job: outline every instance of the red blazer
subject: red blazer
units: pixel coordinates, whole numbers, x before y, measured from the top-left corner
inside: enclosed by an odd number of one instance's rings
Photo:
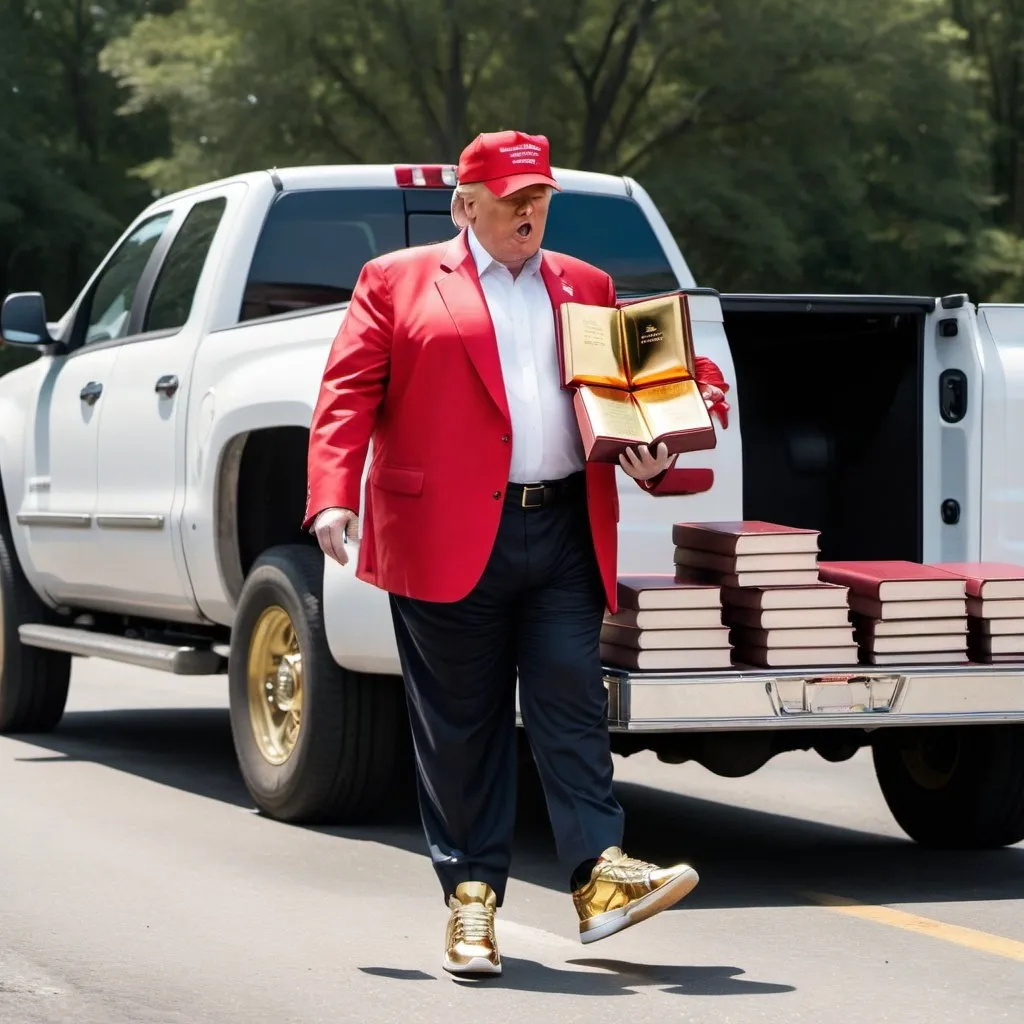
[[[361,480],[371,439],[373,450],[362,515],[357,577],[397,595],[448,603],[466,596],[481,577],[495,540],[510,466],[511,430],[496,337],[464,232],[450,242],[402,250],[371,260],[362,270],[348,310],[330,351],[312,420],[308,458],[308,493],[304,529],[325,507],[344,507],[359,513]],[[589,463],[586,470],[589,518],[609,609],[616,609],[618,492],[614,465]],[[542,276],[555,310],[565,300],[612,306],[616,301],[614,285],[606,272],[569,256],[543,252]],[[655,482],[641,485],[653,494],[693,493],[708,486],[693,483],[693,471],[672,469]],[[699,359],[697,370],[701,381],[722,382],[716,365]]]

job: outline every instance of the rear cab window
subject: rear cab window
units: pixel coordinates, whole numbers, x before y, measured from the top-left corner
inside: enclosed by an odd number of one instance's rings
[[[241,322],[348,302],[363,265],[373,257],[402,248],[449,240],[459,233],[450,216],[450,189],[340,188],[284,192],[273,203],[254,253],[240,313]],[[545,249],[572,255],[610,273],[620,299],[677,289],[678,280],[640,205],[625,196],[564,192],[553,196],[544,242]]]

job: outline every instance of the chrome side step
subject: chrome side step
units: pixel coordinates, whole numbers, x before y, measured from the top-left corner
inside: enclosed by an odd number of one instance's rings
[[[111,660],[179,675],[210,675],[226,672],[226,662],[219,653],[184,645],[172,645],[73,628],[36,624],[19,626],[19,636],[22,643],[28,646],[65,652],[73,655]]]

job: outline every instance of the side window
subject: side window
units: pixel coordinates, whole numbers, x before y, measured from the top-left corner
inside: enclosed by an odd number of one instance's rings
[[[442,213],[411,213],[408,217],[408,241],[410,246],[419,246],[448,240],[454,238],[459,232],[449,213],[446,211]]]
[[[86,343],[122,338],[127,333],[132,304],[141,277],[154,248],[163,234],[171,218],[171,212],[167,211],[144,222],[125,240],[102,272],[95,285],[89,307],[89,317],[85,335]]]
[[[226,206],[226,198],[219,197],[198,203],[191,209],[169,248],[154,288],[143,327],[144,331],[174,330],[183,326],[190,314],[196,288],[212,242]]]
[[[357,189],[353,188],[284,192],[272,206],[258,242],[251,265],[240,312],[241,321],[348,301],[364,263],[380,254],[406,247],[404,199],[399,189]]]

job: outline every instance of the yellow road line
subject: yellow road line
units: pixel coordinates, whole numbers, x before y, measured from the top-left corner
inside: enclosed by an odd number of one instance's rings
[[[807,892],[803,894],[814,903],[839,913],[945,941],[978,951],[995,955],[1024,963],[1024,942],[1019,941],[970,928],[943,922],[883,906],[868,905],[846,898],[823,893]]]

